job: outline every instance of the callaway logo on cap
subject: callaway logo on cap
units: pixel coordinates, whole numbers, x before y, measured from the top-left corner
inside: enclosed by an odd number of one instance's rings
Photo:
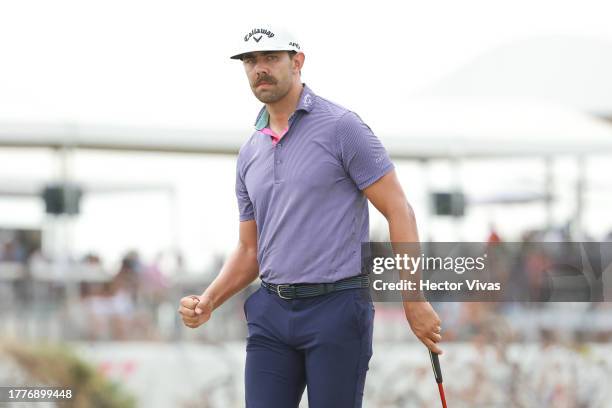
[[[236,59],[241,59],[242,55],[249,52],[266,51],[290,51],[303,52],[298,42],[294,36],[287,31],[277,27],[263,26],[258,26],[249,30],[242,36],[241,40],[237,46],[236,52],[229,58]]]

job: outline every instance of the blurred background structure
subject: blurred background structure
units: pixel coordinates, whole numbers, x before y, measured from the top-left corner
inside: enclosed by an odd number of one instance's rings
[[[612,241],[612,45],[611,6],[603,2],[521,2],[493,6],[485,1],[380,7],[353,5],[354,21],[338,21],[344,9],[334,4],[324,18],[315,6],[307,6],[297,21],[281,2],[254,16],[238,15],[223,6],[122,3],[85,6],[72,0],[46,5],[27,2],[0,5],[0,246],[0,385],[19,381],[26,385],[36,378],[9,344],[63,343],[105,378],[122,384],[139,406],[242,407],[245,323],[241,305],[255,285],[220,307],[206,326],[193,331],[182,326],[176,311],[181,296],[200,293],[217,273],[237,239],[238,219],[234,193],[235,156],[248,134],[259,105],[251,95],[239,64],[229,61],[232,35],[265,18],[292,22],[308,47],[304,79],[315,92],[355,110],[382,140],[396,164],[398,175],[416,212],[422,241],[537,242]],[[612,372],[612,306],[602,303],[435,303],[442,318],[446,354],[442,361],[449,401],[453,407],[610,407]],[[411,333],[398,304],[377,303],[375,327],[376,346],[366,387],[365,407],[433,407],[438,400],[426,350]],[[522,277],[554,260],[543,254],[525,253],[524,257],[508,260],[512,272]],[[371,240],[388,240],[385,220],[371,207]],[[315,30],[311,22],[323,17]]]

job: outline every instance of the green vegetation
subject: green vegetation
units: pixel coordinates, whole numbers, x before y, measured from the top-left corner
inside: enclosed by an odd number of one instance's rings
[[[58,407],[83,408],[131,408],[136,406],[135,399],[118,384],[107,379],[92,366],[79,358],[66,346],[44,344],[28,345],[11,343],[0,345],[0,353],[12,358],[29,380],[27,386],[46,386],[72,389],[73,397],[70,401],[58,402]]]

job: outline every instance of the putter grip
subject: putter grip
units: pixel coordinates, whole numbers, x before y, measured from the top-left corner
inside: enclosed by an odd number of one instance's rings
[[[429,352],[436,383],[441,384],[443,381],[440,365],[438,354],[434,353],[430,350]]]

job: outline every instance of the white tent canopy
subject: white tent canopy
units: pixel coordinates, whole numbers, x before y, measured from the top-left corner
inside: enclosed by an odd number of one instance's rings
[[[390,152],[396,157],[425,159],[430,158],[528,156],[582,155],[612,152],[612,127],[600,119],[554,104],[515,99],[511,100],[472,98],[423,98],[410,101],[400,108],[391,108],[386,111],[387,119],[376,126]],[[393,117],[400,118],[404,122],[401,133],[383,130],[386,123],[390,123]]]
[[[383,141],[393,158],[417,159],[467,157],[579,155],[612,152],[612,126],[590,115],[594,113],[604,117],[612,117],[612,44],[601,40],[566,37],[550,37],[515,42],[488,52],[413,98],[398,94],[369,106],[363,106],[356,110]],[[201,129],[144,128],[97,125],[86,123],[34,122],[13,123],[0,122],[0,146],[63,147],[120,150],[235,154],[251,132],[248,128],[235,128],[236,124],[221,128],[209,128],[205,123]]]
[[[554,104],[520,100],[468,99],[464,98],[424,98],[407,101],[402,105],[392,104],[378,116],[364,119],[382,140],[393,158],[416,159],[467,157],[545,156],[572,154],[577,155],[612,152],[612,127],[599,119]],[[196,130],[174,129],[151,129],[81,124],[0,123],[0,146],[103,149],[114,150],[235,154],[248,136],[250,131],[207,129]]]
[[[483,97],[526,98],[557,102],[580,110],[612,119],[612,43],[601,40],[561,36],[553,36],[526,40],[510,43],[487,52],[445,78],[423,92],[426,96]]]

